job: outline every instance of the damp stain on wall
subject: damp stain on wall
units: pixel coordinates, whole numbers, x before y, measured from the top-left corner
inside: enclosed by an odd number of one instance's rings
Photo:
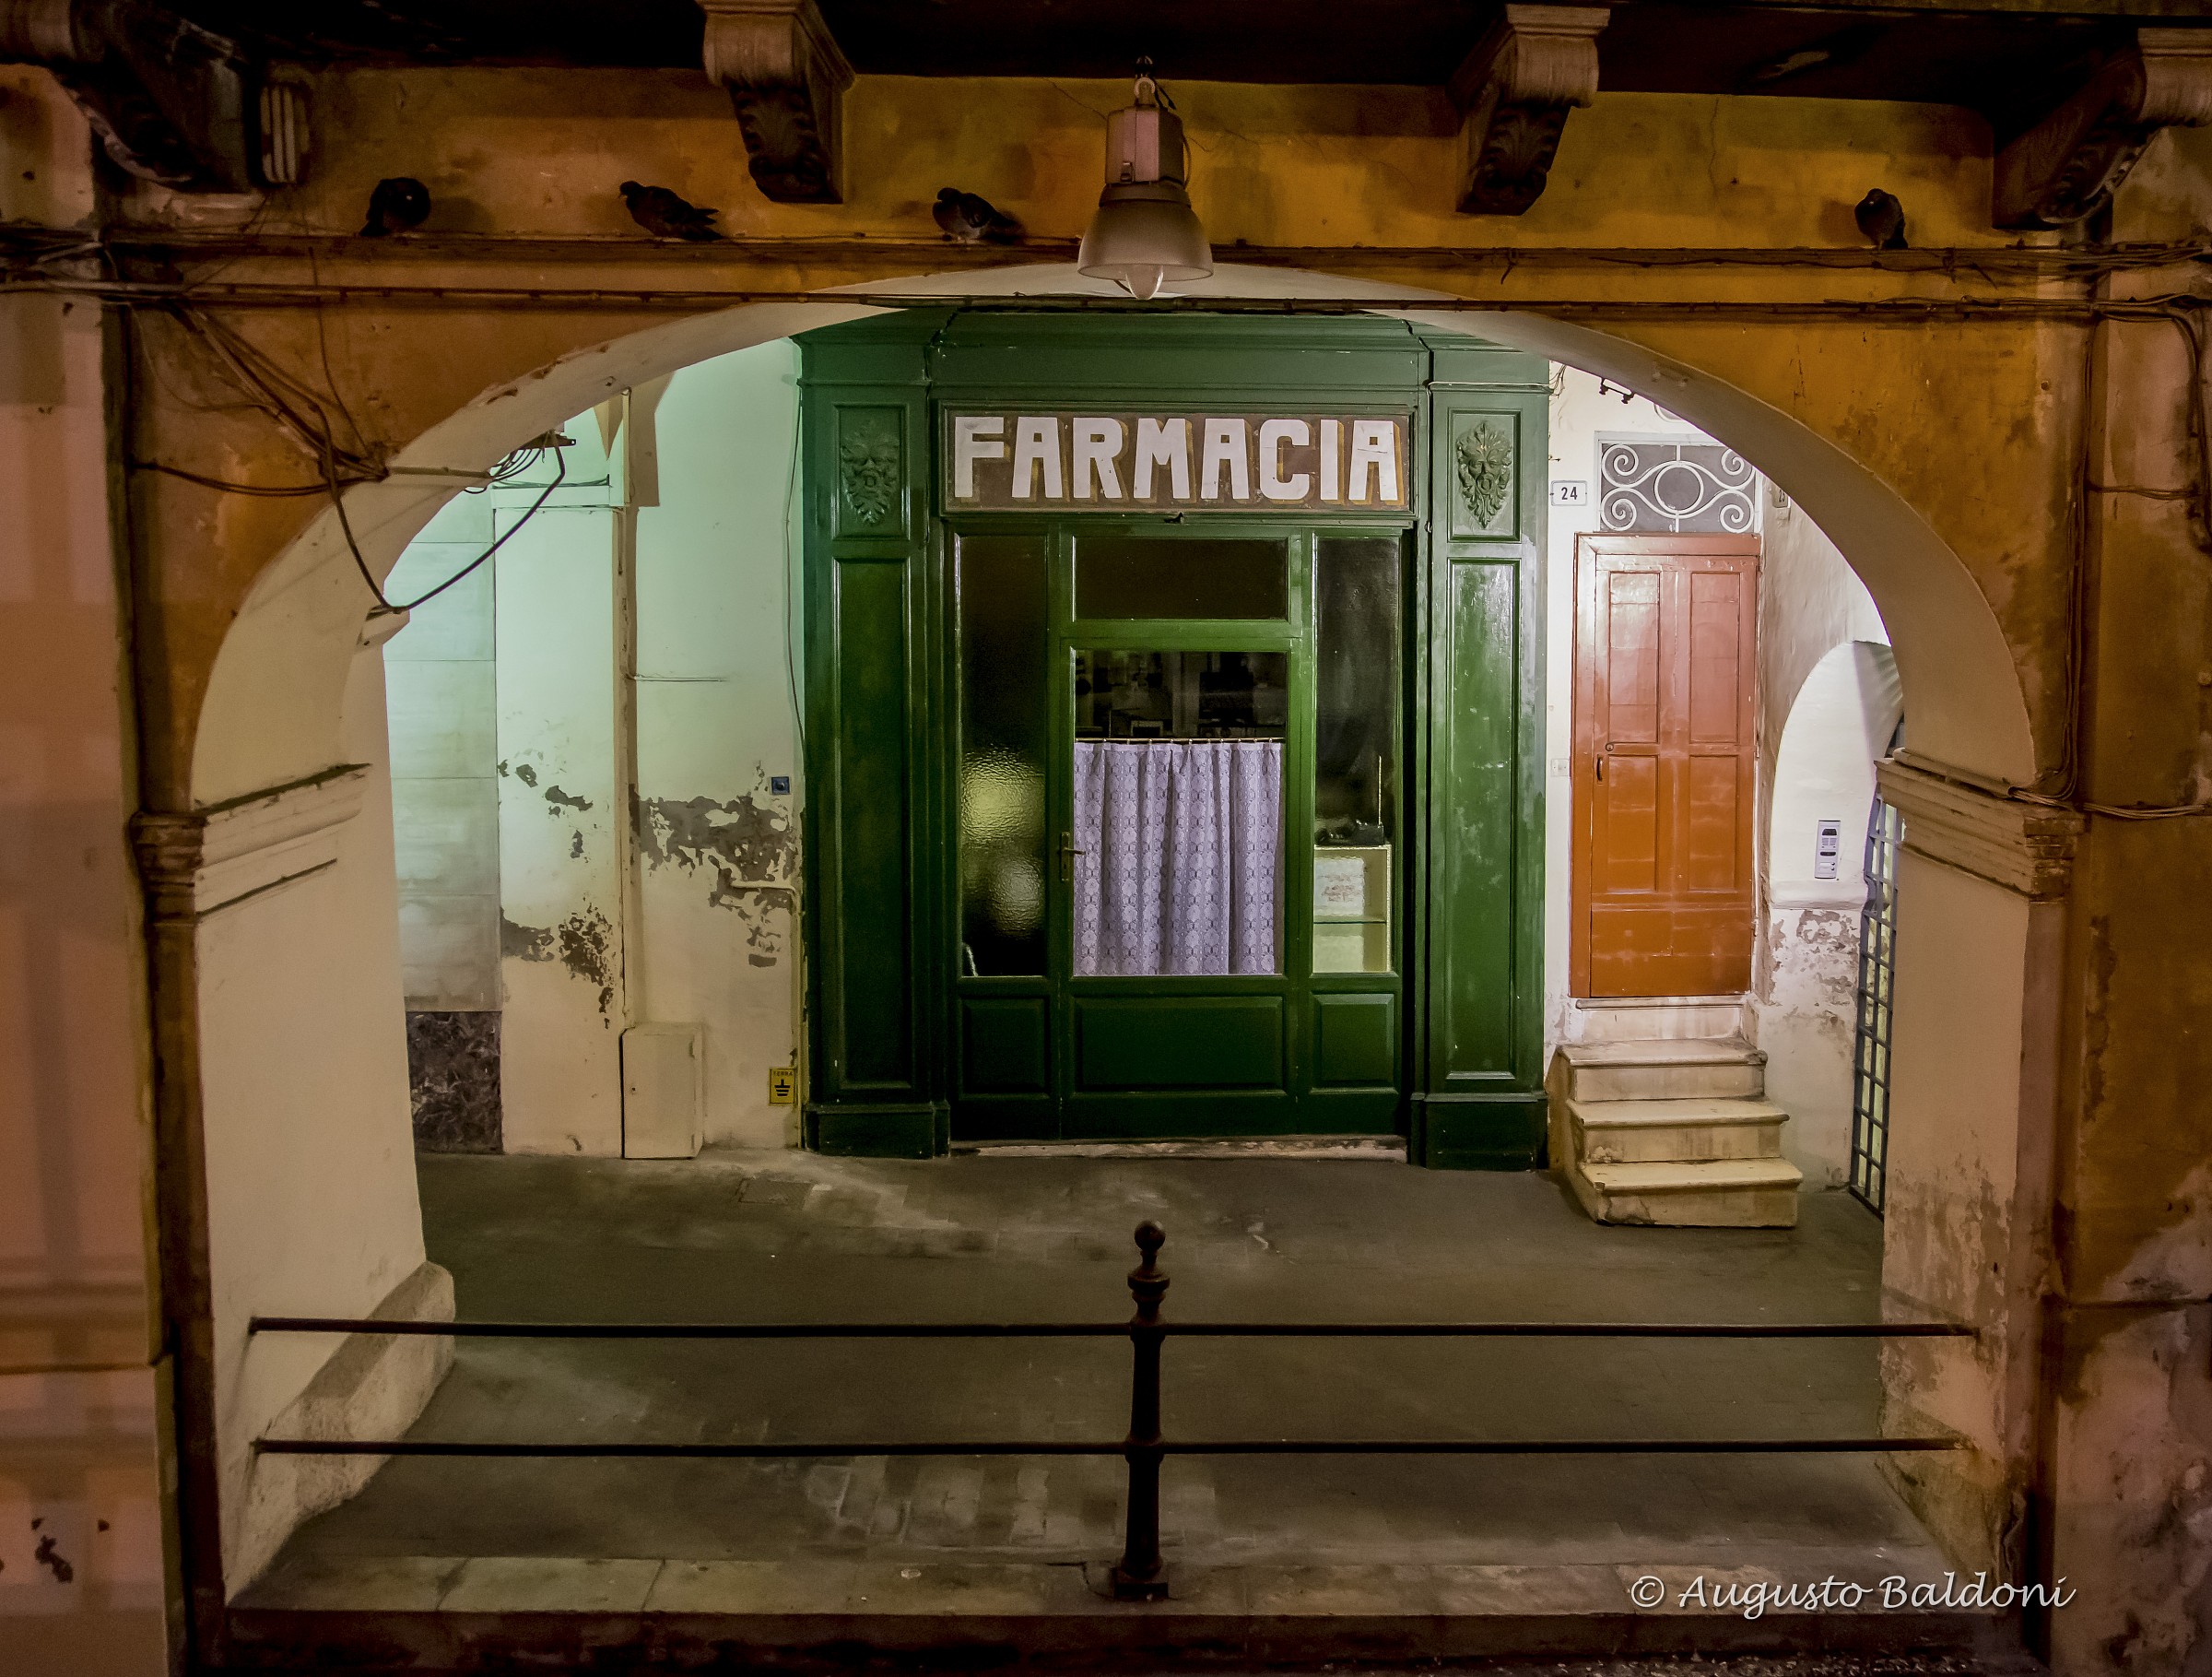
[[[595,908],[571,915],[555,928],[555,942],[559,959],[571,974],[598,986],[598,1006],[604,1020],[610,1019],[614,991],[614,943],[612,925],[605,915]]]
[[[580,796],[567,794],[562,787],[557,784],[545,789],[543,796],[551,813],[565,809],[586,812],[594,807],[592,801]]]
[[[632,797],[632,825],[637,853],[649,871],[672,867],[708,877],[707,906],[734,913],[743,932],[748,965],[772,967],[784,954],[794,907],[790,883],[798,865],[798,833],[789,809],[772,796],[757,792],[730,799]]]
[[[598,1007],[604,1021],[611,1021],[617,961],[613,925],[605,914],[594,907],[574,913],[552,927],[536,927],[522,925],[502,915],[501,955],[531,962],[559,961],[571,974],[596,987]]]
[[[549,961],[553,954],[553,931],[549,928],[522,925],[502,914],[500,927],[500,952],[502,956],[535,962]]]

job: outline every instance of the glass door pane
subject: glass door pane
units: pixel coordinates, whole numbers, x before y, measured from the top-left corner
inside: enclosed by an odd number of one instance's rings
[[[1042,975],[1046,970],[1045,880],[1048,573],[1044,539],[1036,536],[962,537],[957,538],[956,560],[961,685],[958,798],[962,975]]]
[[[1071,831],[1063,839],[1063,868],[1073,891],[1074,972],[1078,976],[1277,974],[1282,970],[1284,753],[1288,709],[1288,658],[1283,652],[1078,650],[1075,651]]]
[[[1316,544],[1315,598],[1316,634],[1313,971],[1317,974],[1391,972],[1397,789],[1401,547],[1396,537],[1322,537]]]

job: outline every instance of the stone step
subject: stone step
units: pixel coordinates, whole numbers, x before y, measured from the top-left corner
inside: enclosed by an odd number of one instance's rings
[[[1801,1171],[1783,1159],[1720,1159],[1693,1162],[1660,1162],[1573,1164],[1567,1173],[1571,1185],[1592,1219],[1604,1222],[1695,1227],[1793,1227],[1796,1221]]]
[[[1706,1099],[1655,1101],[1568,1101],[1575,1160],[1586,1163],[1657,1163],[1730,1159],[1773,1159],[1782,1156],[1781,1128],[1789,1115],[1763,1099]]]
[[[1559,1048],[1554,1068],[1565,1081],[1560,1092],[1568,1098],[1592,1101],[1759,1098],[1764,1092],[1765,1054],[1738,1038],[1665,1040],[1567,1045]]]

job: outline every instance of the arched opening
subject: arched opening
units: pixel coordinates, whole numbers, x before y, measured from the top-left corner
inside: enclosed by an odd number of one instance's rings
[[[217,1323],[218,1349],[231,1379],[233,1432],[222,1441],[241,1492],[232,1518],[232,1572],[241,1579],[259,1570],[299,1517],[353,1488],[337,1478],[281,1485],[282,1467],[248,1468],[247,1444],[312,1388],[324,1351],[312,1341],[246,1351],[242,1317],[250,1310],[326,1314],[386,1306],[425,1261],[407,1142],[392,856],[377,837],[382,786],[373,770],[364,788],[366,817],[348,823],[324,877],[235,915],[203,948],[203,1071],[218,1260],[235,1279],[232,1321]],[[1914,510],[1829,443],[1707,373],[1666,361],[1611,335],[1512,314],[1426,311],[1404,293],[1377,291],[1375,311],[1430,330],[1512,345],[1657,395],[1666,408],[1752,459],[1833,537],[1894,626],[1899,675],[1912,692],[1920,749],[1985,778],[2024,780],[2030,770],[2025,714],[2003,638],[1966,572]],[[335,765],[387,761],[373,733],[384,717],[382,658],[363,642],[361,586],[335,521],[325,516],[270,568],[227,641],[205,708],[194,774],[198,797],[210,806],[312,781]],[[681,369],[875,312],[858,302],[761,306],[680,323],[603,346],[486,398],[408,445],[402,465],[477,472],[531,438]],[[387,573],[451,498],[451,485],[386,482],[348,495],[354,530],[372,569]],[[261,950],[329,934],[326,903],[310,892],[346,902],[345,957],[301,984],[297,962],[267,964],[255,989],[237,978]],[[380,1364],[389,1401],[359,1403],[338,1424],[371,1436],[420,1402],[440,1370],[427,1358],[411,1369]],[[1344,282],[1303,276],[1225,278],[1222,294],[1347,294]],[[347,1047],[310,1066],[270,1057],[272,1029],[317,1041],[343,1021]],[[1995,1449],[1985,1395],[1951,1388],[1953,1422]],[[1063,274],[1019,270],[1004,277],[1005,295],[1088,289]],[[1930,1253],[1916,1291],[1938,1293],[1954,1260]],[[356,1150],[334,1177],[324,1131],[345,1131]],[[287,1195],[300,1215],[294,1227],[270,1223],[260,1209]],[[433,1315],[441,1305],[433,1276],[418,1282],[408,1306]],[[2021,964],[1983,981],[2018,999]],[[947,295],[978,295],[974,275],[941,281]],[[328,1200],[344,1202],[345,1214],[311,1230]],[[618,810],[629,789],[613,780],[604,790]],[[265,1510],[246,1512],[249,1474]],[[564,780],[563,797],[599,802]]]
[[[1765,1010],[1759,1038],[1768,1057],[1768,1088],[1793,1114],[1792,1139],[1810,1179],[1830,1189],[1852,1181],[1854,1037],[1860,1010],[1861,919],[1867,894],[1864,857],[1869,809],[1877,801],[1875,766],[1888,751],[1903,708],[1893,659],[1882,643],[1856,639],[1830,648],[1806,676],[1789,709],[1776,752],[1767,862],[1770,889]]]

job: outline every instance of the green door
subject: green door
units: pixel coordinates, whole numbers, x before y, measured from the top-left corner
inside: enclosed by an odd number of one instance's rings
[[[953,1139],[1122,1140],[1394,1132],[1402,1127],[1400,739],[1405,543],[1402,530],[1088,519],[953,530],[950,666],[955,956]]]

